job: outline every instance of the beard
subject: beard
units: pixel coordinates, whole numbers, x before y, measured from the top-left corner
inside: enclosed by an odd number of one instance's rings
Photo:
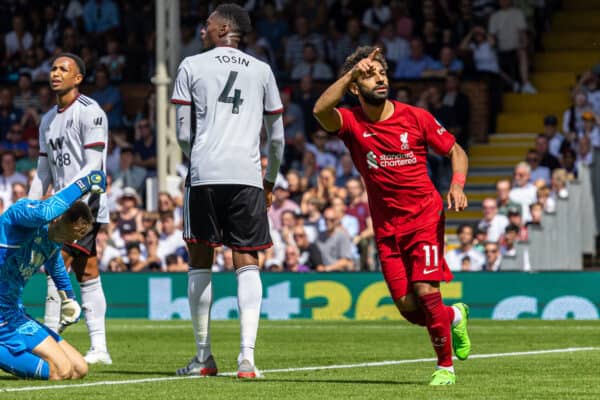
[[[360,85],[358,86],[359,92],[365,103],[372,106],[380,106],[384,104],[388,97],[389,90],[386,90],[385,93],[381,92],[376,92],[375,90],[381,87],[377,86],[371,91],[363,89]]]

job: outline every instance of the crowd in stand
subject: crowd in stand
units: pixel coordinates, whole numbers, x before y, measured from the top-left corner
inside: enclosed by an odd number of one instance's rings
[[[485,198],[482,203],[483,219],[475,226],[461,225],[458,229],[459,247],[447,253],[447,260],[452,270],[459,271],[501,270],[503,256],[516,254],[515,245],[518,241],[526,241],[528,237],[528,227],[532,225],[543,226],[543,212],[552,213],[556,211],[556,199],[567,198],[569,182],[578,178],[578,169],[593,163],[594,149],[600,149],[600,64],[582,73],[574,84],[572,92],[572,105],[563,114],[561,127],[556,115],[547,115],[543,121],[543,131],[536,136],[535,141],[527,152],[524,160],[515,166],[512,182],[507,179],[498,181],[496,185],[496,198]]]
[[[529,93],[536,92],[528,78],[532,51],[540,46],[539,39],[556,2],[552,0],[520,1],[502,0],[337,0],[292,2],[288,0],[249,0],[241,2],[252,14],[255,31],[245,39],[245,51],[271,65],[280,83],[286,142],[285,158],[274,191],[275,200],[269,212],[274,246],[262,255],[263,268],[274,271],[352,271],[377,269],[372,228],[365,190],[340,140],[319,129],[311,111],[319,94],[318,81],[334,79],[346,56],[360,45],[379,45],[386,57],[393,80],[430,79],[441,81],[427,86],[422,93],[413,93],[409,86],[400,86],[393,96],[400,101],[428,109],[468,149],[470,100],[460,90],[462,79],[486,79],[490,86],[490,107],[493,114],[499,111],[502,90]],[[156,174],[154,98],[149,86],[148,97],[136,115],[125,115],[119,85],[124,82],[148,82],[154,73],[155,32],[153,2],[100,0],[40,1],[13,0],[0,3],[0,79],[16,90],[0,89],[0,145],[1,157],[0,204],[5,208],[25,194],[38,157],[37,129],[41,116],[55,103],[46,83],[52,57],[59,52],[78,53],[87,64],[86,83],[93,87],[90,94],[108,114],[110,134],[108,170],[111,223],[98,234],[98,248],[102,269],[113,271],[187,271],[187,255],[181,232],[182,193],[160,193],[157,211],[145,211],[145,179]],[[203,51],[199,32],[217,1],[181,0],[181,58]],[[572,172],[584,139],[570,137],[572,131],[590,129],[586,114],[594,76],[583,76],[572,108],[566,112],[566,142],[573,151],[570,167],[565,156],[559,160],[568,172]],[[498,211],[476,229],[466,227],[460,230],[461,244],[471,261],[459,260],[474,269],[487,262],[471,250],[468,239],[499,229],[501,247],[510,242],[511,234],[504,228],[488,228]],[[531,222],[529,206],[538,196],[525,177],[515,178],[516,186],[509,192],[520,191],[521,221],[511,220],[510,226]],[[428,158],[430,174],[440,192],[448,187],[450,169],[446,159],[431,153]],[[219,247],[214,270],[232,269],[231,250]],[[535,177],[549,178],[543,171],[537,172],[533,153],[517,168]],[[556,139],[546,130],[550,149],[556,150]],[[535,155],[544,156],[541,145],[536,144]],[[488,250],[484,240],[475,248]],[[499,206],[508,217],[510,206]],[[491,119],[490,132],[496,127]]]

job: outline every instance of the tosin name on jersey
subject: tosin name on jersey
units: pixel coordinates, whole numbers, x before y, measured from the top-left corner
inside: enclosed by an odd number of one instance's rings
[[[215,59],[221,63],[222,64],[226,63],[227,64],[239,64],[248,67],[250,63],[250,60],[248,59],[237,56],[228,56],[225,55],[221,56],[215,56]]]

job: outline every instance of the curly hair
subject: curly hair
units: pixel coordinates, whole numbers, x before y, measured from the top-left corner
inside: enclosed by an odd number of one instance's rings
[[[248,33],[252,31],[251,19],[247,11],[239,5],[231,3],[226,3],[218,6],[215,11],[218,15],[227,20],[231,23],[231,28],[233,32],[243,35]]]
[[[359,62],[363,59],[368,57],[375,48],[374,46],[360,46],[351,54],[346,58],[341,70],[341,75],[344,75],[352,69]],[[379,62],[387,72],[388,67],[387,63],[383,55],[380,51],[375,57],[375,60]]]

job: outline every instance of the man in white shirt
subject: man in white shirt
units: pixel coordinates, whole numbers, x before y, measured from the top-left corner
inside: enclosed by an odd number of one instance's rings
[[[564,140],[564,137],[558,129],[558,118],[554,115],[549,115],[544,118],[544,133],[548,139],[548,150],[550,154],[557,158],[561,157],[560,156],[560,149],[562,144]]]
[[[523,219],[524,223],[530,222],[531,218],[529,210],[529,206],[537,201],[537,190],[536,186],[530,183],[531,169],[529,165],[525,162],[519,162],[515,168],[513,186],[509,194],[509,199],[512,201],[521,205]]]
[[[500,237],[504,232],[504,230],[509,223],[508,219],[505,215],[498,214],[498,207],[495,198],[485,198],[482,203],[484,218],[479,222],[478,227],[480,230],[487,231],[487,241],[497,242]]]
[[[458,248],[452,250],[446,253],[445,259],[449,267],[452,271],[459,271],[463,270],[463,260],[465,257],[469,257],[470,263],[470,267],[466,271],[481,271],[486,259],[483,254],[473,246],[474,236],[473,227],[467,224],[462,224],[457,228],[457,233],[460,244]]]
[[[166,257],[177,252],[179,249],[187,247],[183,237],[183,233],[181,230],[177,229],[174,220],[174,216],[172,211],[162,212],[160,216],[161,230],[158,245],[158,255],[161,260],[161,265],[166,269]]]

